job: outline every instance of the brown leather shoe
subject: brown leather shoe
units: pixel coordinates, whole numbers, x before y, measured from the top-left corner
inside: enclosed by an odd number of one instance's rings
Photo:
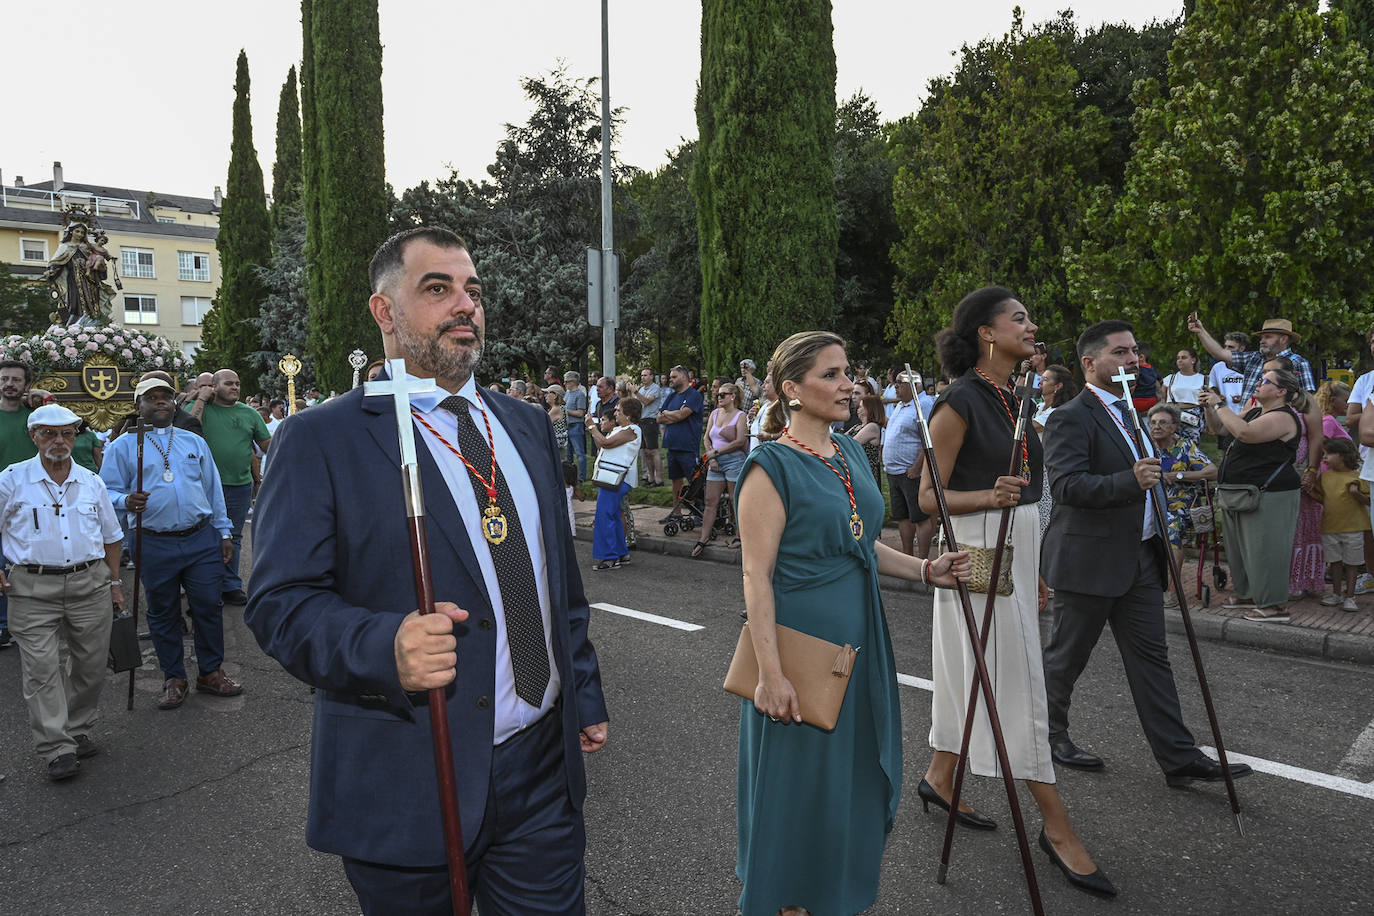
[[[198,677],[196,684],[196,690],[223,697],[230,697],[242,694],[243,686],[230,678],[220,668],[208,674]]]
[[[164,690],[156,705],[159,710],[169,710],[177,708],[184,703],[188,690],[188,681],[184,679],[172,678],[164,681]]]

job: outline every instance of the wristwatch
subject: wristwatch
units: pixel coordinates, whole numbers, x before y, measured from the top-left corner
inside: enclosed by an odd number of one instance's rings
[[[1182,482],[1184,478],[1184,470],[1179,470],[1176,475],[1176,481]]]

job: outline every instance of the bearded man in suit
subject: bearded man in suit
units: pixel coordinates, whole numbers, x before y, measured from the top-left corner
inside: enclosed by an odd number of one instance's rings
[[[437,613],[421,616],[415,606],[393,401],[354,390],[303,413],[281,427],[255,513],[255,567],[245,619],[266,651],[295,676],[316,687],[307,842],[317,850],[338,854],[365,913],[449,913],[451,906],[426,691],[446,687],[469,886],[482,914],[584,913],[583,752],[596,751],[607,741],[607,717],[568,520],[561,461],[551,425],[542,409],[477,386],[473,377],[486,334],[480,282],[465,242],[447,229],[423,228],[399,233],[381,246],[371,264],[370,311],[382,333],[387,358],[404,358],[410,376],[436,379],[438,391],[411,395]]]

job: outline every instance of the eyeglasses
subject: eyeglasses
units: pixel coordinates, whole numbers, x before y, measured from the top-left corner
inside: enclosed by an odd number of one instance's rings
[[[38,437],[45,440],[49,440],[59,437],[72,441],[76,438],[76,430],[71,428],[59,430],[51,429],[39,429],[37,432]]]
[[[1256,385],[1257,389],[1262,386],[1268,384],[1273,386],[1278,387],[1278,383],[1266,378],[1262,377]]]
[[[729,393],[719,393],[716,395],[716,399],[732,398],[734,396]]]

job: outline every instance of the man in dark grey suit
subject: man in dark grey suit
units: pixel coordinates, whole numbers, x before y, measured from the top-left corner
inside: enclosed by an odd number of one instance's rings
[[[1151,489],[1160,479],[1160,461],[1143,453],[1115,376],[1123,366],[1127,373],[1137,373],[1139,356],[1132,326],[1124,321],[1102,321],[1087,328],[1079,338],[1078,350],[1087,383],[1079,396],[1053,413],[1047,422],[1045,464],[1055,502],[1045,540],[1055,546],[1042,552],[1042,577],[1054,591],[1052,632],[1043,653],[1053,760],[1063,765],[1089,769],[1101,769],[1103,760],[1076,747],[1069,735],[1068,711],[1075,682],[1087,664],[1105,623],[1111,623],[1141,725],[1170,787],[1224,778],[1219,764],[1202,754],[1182,719],[1177,691],[1167,654],[1161,596],[1167,579],[1167,545],[1153,518]],[[1246,764],[1231,764],[1233,777],[1251,772]]]

